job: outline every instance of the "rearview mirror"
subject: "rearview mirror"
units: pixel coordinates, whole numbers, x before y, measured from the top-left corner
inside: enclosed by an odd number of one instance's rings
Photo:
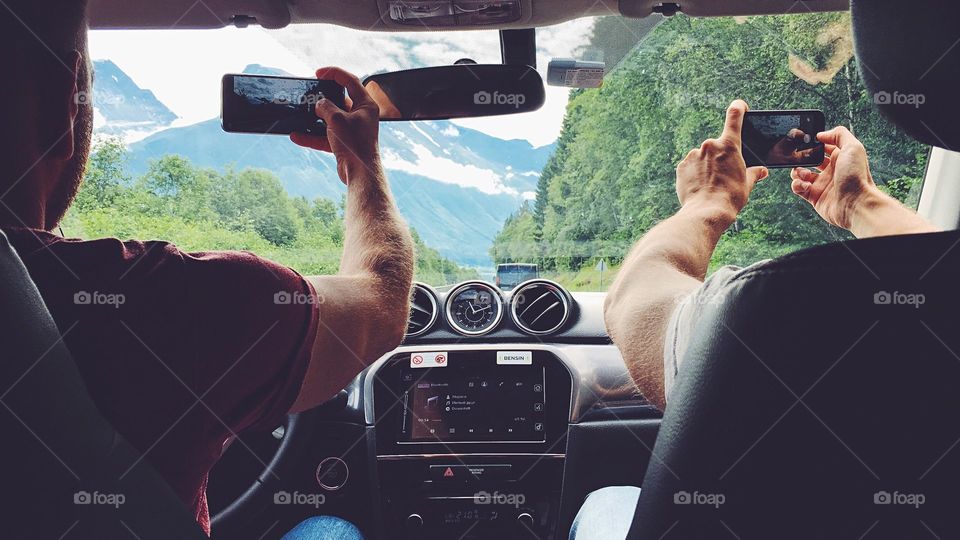
[[[483,64],[460,64],[455,65],[415,69],[371,75],[364,80],[364,86],[379,106],[381,120],[434,120],[514,114],[535,111],[543,105],[545,97],[543,79],[533,67],[518,65]]]

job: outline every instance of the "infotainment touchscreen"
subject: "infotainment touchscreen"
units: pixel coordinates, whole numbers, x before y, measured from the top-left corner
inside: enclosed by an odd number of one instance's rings
[[[445,366],[422,369],[412,367],[401,370],[405,391],[402,396],[405,412],[402,416],[400,443],[441,442],[545,442],[545,423],[546,395],[544,366],[538,361],[525,364],[500,364],[493,358],[458,358],[454,352]]]

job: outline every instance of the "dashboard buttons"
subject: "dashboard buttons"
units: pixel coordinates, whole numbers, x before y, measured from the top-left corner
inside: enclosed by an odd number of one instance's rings
[[[461,465],[429,465],[430,480],[443,482],[466,481],[469,475],[469,471]]]
[[[430,465],[429,469],[430,475],[430,479],[437,482],[464,482],[478,480],[500,480],[507,479],[511,476],[512,470],[512,465],[508,464],[468,465],[456,464],[458,465]]]
[[[316,470],[316,479],[320,487],[327,491],[336,491],[342,488],[346,483],[349,476],[349,467],[340,457],[330,456],[321,461]]]

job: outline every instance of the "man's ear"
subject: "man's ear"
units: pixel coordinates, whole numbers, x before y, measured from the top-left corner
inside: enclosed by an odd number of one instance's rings
[[[52,107],[54,115],[52,125],[49,134],[54,138],[49,145],[51,155],[56,158],[65,161],[72,159],[75,151],[74,130],[75,123],[81,107],[92,106],[89,90],[81,90],[81,88],[89,88],[88,84],[81,85],[81,79],[84,75],[83,67],[84,57],[79,51],[74,50],[64,58],[64,67],[61,78],[57,81],[58,87],[63,89],[54,98],[56,102]]]

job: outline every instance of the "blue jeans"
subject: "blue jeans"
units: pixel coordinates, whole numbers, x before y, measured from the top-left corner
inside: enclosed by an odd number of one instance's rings
[[[576,517],[569,535],[569,540],[621,540],[625,539],[632,523],[641,488],[630,486],[611,486],[602,488],[591,493],[587,496]]]
[[[283,536],[281,540],[364,540],[358,528],[348,521],[333,516],[314,516],[303,521]]]

